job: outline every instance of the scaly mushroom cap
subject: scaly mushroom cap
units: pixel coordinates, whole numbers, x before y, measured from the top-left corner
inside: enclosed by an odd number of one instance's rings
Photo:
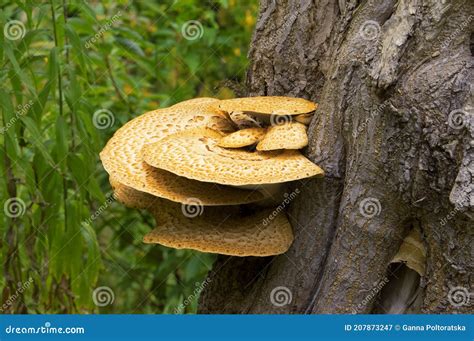
[[[300,98],[276,96],[262,96],[258,97],[251,97],[222,100],[220,102],[212,103],[212,106],[221,110],[228,112],[228,113],[236,111],[272,115],[297,115],[312,112],[316,109],[316,104],[310,101]]]
[[[286,182],[324,174],[323,170],[303,156],[299,151],[289,150],[266,152],[252,152],[236,149],[227,149],[217,146],[222,136],[218,132],[205,128],[197,128],[168,136],[158,142],[146,145],[143,149],[143,160],[150,165],[157,168],[164,169],[181,176],[205,182],[210,182],[227,185],[239,186],[269,184]]]
[[[126,206],[131,208],[146,209],[153,209],[153,207],[159,203],[160,198],[156,197],[144,192],[138,191],[130,187],[126,186],[122,184],[110,176],[109,180],[114,192],[114,197],[120,202]]]
[[[215,128],[215,122],[225,121],[220,112],[207,108],[209,99],[205,104],[201,103],[194,105],[188,104],[165,109],[161,109],[146,113],[130,121],[117,131],[100,154],[103,165],[106,170],[115,181],[137,190],[174,201],[184,203],[191,197],[199,199],[203,205],[233,205],[258,201],[264,197],[261,193],[254,191],[249,191],[194,181],[147,166],[143,161],[141,151],[144,145],[158,141],[164,137],[182,130],[196,127],[210,125]]]
[[[219,100],[214,98],[206,97],[202,97],[198,98],[195,98],[183,101],[175,104],[170,107],[173,108],[188,107],[199,108],[206,108],[210,106],[211,104],[215,104],[220,101]]]
[[[293,235],[291,227],[285,214],[281,213],[273,215],[274,211],[270,209],[242,217],[234,208],[230,214],[229,210],[215,207],[187,207],[168,202],[154,210],[153,214],[157,222],[157,227],[143,238],[145,243],[156,243],[166,246],[179,249],[191,249],[205,252],[236,256],[268,256],[280,254],[287,251],[293,240]]]
[[[264,138],[266,132],[266,128],[249,128],[245,129],[242,129],[223,137],[219,141],[218,146],[228,148],[239,148],[252,145],[258,142]]]
[[[242,217],[238,206],[225,207],[224,211],[221,207],[205,207],[197,205],[182,205],[162,199],[126,186],[110,178],[114,191],[115,198],[127,206],[133,208],[148,209],[155,216],[157,227],[143,238],[145,243],[156,243],[175,248],[186,248],[207,252],[238,256],[266,256],[279,254],[285,252],[293,242],[293,234],[289,223],[283,212],[275,216],[272,210],[266,210],[253,215]]]
[[[308,144],[308,139],[306,131],[306,126],[297,122],[292,122],[280,125],[276,125],[269,127],[266,135],[258,144],[256,148],[259,151],[268,151],[282,149],[300,149],[304,147]]]

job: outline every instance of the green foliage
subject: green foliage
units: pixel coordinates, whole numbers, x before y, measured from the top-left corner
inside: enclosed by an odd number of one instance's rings
[[[0,278],[1,300],[0,313],[70,313],[74,312],[143,313],[172,313],[188,298],[192,303],[184,307],[184,312],[194,312],[196,305],[196,283],[202,282],[213,261],[212,255],[142,244],[142,236],[153,228],[154,220],[143,212],[126,208],[112,199],[108,178],[99,161],[98,154],[115,130],[132,118],[144,112],[194,97],[209,96],[224,98],[233,96],[233,91],[223,85],[225,81],[241,82],[246,66],[246,54],[257,11],[257,0],[241,1],[231,0],[209,1],[186,0],[176,1],[84,1],[62,0],[40,1],[26,0],[0,5],[0,96],[1,124],[0,201],[4,209],[1,220],[0,260],[4,274]],[[114,302],[99,308],[93,299],[93,291],[102,285],[113,290]],[[106,123],[94,118],[98,111],[110,114]]]

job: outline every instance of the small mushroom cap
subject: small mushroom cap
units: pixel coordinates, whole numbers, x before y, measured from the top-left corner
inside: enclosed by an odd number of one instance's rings
[[[237,149],[226,149],[218,146],[222,134],[210,129],[202,128],[197,128],[168,136],[158,142],[146,145],[143,151],[143,160],[153,167],[164,169],[178,175],[205,182],[211,182],[226,185],[238,186],[280,183],[324,174],[323,170],[305,157],[297,150],[283,150],[268,152],[253,152]]]
[[[420,231],[416,227],[407,236],[402,243],[398,252],[392,260],[391,263],[405,263],[407,267],[417,272],[420,276],[424,276],[425,272],[426,262],[426,249],[423,243]]]
[[[265,135],[266,129],[264,128],[249,128],[245,129],[242,129],[223,137],[219,141],[218,146],[228,148],[239,148],[252,145],[262,140]]]
[[[309,113],[307,114],[303,114],[295,116],[294,117],[294,121],[301,123],[305,125],[309,125],[310,124],[312,119],[314,115],[313,113]]]
[[[263,122],[260,121],[256,116],[249,114],[243,113],[245,112],[235,111],[237,112],[233,112],[229,113],[229,117],[238,127],[240,129],[259,127],[261,127]]]
[[[297,115],[315,111],[317,105],[313,102],[300,98],[276,96],[262,96],[258,97],[251,97],[222,100],[220,102],[212,103],[212,106],[230,113],[231,112],[238,111],[271,115]]]
[[[217,186],[190,180],[162,170],[154,169],[143,162],[141,151],[144,145],[158,141],[168,135],[184,129],[208,125],[213,123],[215,119],[222,119],[221,113],[208,108],[201,103],[195,106],[191,105],[156,110],[140,116],[130,121],[117,131],[100,154],[104,168],[114,180],[124,185],[149,194],[182,203],[187,201],[189,197],[199,198],[203,205],[234,205],[262,200],[263,195],[256,191],[247,191],[230,187]]]
[[[282,149],[300,149],[308,145],[308,139],[305,125],[297,122],[290,122],[282,125],[276,125],[269,127],[267,133],[263,139],[258,143],[257,148],[258,151],[268,151]]]
[[[144,236],[144,243],[155,243],[178,249],[191,249],[205,252],[236,256],[268,256],[280,254],[287,251],[293,240],[293,235],[291,227],[285,214],[281,213],[274,215],[274,209],[264,210],[244,217],[233,209],[231,214],[221,208],[213,207],[185,207],[169,202],[154,210],[153,214],[157,222],[157,227],[152,231]]]

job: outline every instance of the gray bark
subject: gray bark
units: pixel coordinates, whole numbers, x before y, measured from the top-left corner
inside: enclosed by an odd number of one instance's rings
[[[473,1],[405,0],[357,1],[353,0],[285,1],[263,0],[249,55],[251,63],[247,79],[248,95],[282,95],[308,98],[320,104],[309,128],[310,143],[304,154],[327,172],[324,180],[309,180],[295,184],[302,192],[292,203],[287,213],[295,233],[295,241],[287,253],[276,257],[258,258],[219,257],[209,275],[210,282],[201,295],[198,309],[202,313],[366,313],[374,310],[374,287],[386,278],[389,264],[407,233],[415,226],[420,227],[427,252],[426,271],[419,285],[420,311],[428,313],[472,312],[474,297],[460,305],[450,303],[449,296],[453,288],[461,287],[473,293],[474,241],[473,219],[474,195],[474,143],[473,100],[470,86],[473,78],[472,35],[474,19]],[[284,305],[272,303],[271,296],[276,287],[285,287],[292,297]]]

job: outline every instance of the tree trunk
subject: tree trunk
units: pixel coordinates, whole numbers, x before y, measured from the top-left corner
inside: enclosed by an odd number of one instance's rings
[[[474,18],[474,2],[464,0],[371,0],[367,1],[349,0],[263,0],[249,55],[251,63],[247,79],[249,95],[282,95],[308,98],[320,104],[308,130],[310,142],[305,155],[325,170],[325,178],[294,183],[301,192],[286,211],[295,233],[295,241],[288,252],[280,256],[264,258],[219,257],[209,275],[209,284],[200,297],[199,312],[206,313],[369,313],[382,307],[382,287],[394,279],[388,266],[412,227],[420,230],[426,253],[426,272],[415,285],[419,306],[407,311],[429,313],[472,312],[473,304],[474,251],[473,211],[474,203],[474,125],[472,111],[474,104],[470,87],[473,78],[472,33]]]

